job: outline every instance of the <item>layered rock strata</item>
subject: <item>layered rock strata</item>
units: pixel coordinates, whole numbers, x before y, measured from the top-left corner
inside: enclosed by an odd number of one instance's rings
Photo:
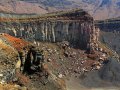
[[[53,42],[69,41],[70,43],[78,46],[84,48],[86,48],[88,44],[89,43],[93,41],[97,40],[96,29],[94,29],[94,21],[92,17],[86,12],[82,10],[71,10],[71,11],[50,13],[40,16],[32,17],[20,18],[9,18],[1,17],[0,28],[0,32],[3,33],[7,33],[13,36],[25,38],[25,39],[33,41],[34,40],[42,41]]]

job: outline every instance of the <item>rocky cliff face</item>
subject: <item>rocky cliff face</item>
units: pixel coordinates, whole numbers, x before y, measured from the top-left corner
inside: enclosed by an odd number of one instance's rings
[[[72,44],[77,45],[77,46],[86,48],[88,43],[92,41],[98,40],[97,39],[96,30],[94,27],[93,19],[89,14],[82,10],[72,10],[72,11],[52,13],[47,14],[42,16],[30,18],[2,18],[1,16],[1,23],[0,21],[1,28],[0,32],[3,33],[7,33],[14,36],[19,37],[25,38],[25,39],[33,41],[34,40],[42,41],[53,42],[68,41]]]
[[[103,20],[100,20],[96,21],[96,25],[103,31],[111,32],[116,31],[120,32],[118,31],[120,31],[120,17],[116,18]]]
[[[105,20],[101,21],[103,20],[100,21],[96,21],[96,24],[102,31],[100,35],[100,38],[101,42],[102,42],[108,46],[112,49],[116,51],[116,53],[118,53],[120,57],[120,41],[119,43],[120,37],[120,18],[112,18],[114,19],[109,19]]]
[[[101,80],[105,78],[109,78],[107,80],[113,79],[113,81],[116,81],[119,76],[114,69],[119,69],[117,64],[117,68],[113,66],[118,62],[109,62],[109,59],[107,59],[111,53],[109,49],[98,41],[99,34],[99,29],[94,26],[94,20],[89,14],[82,10],[71,10],[73,11],[59,12],[58,12],[46,14],[42,16],[33,16],[27,15],[23,17],[16,15],[11,15],[9,16],[4,13],[0,18],[0,32],[3,33],[9,33],[7,34],[1,34],[0,40],[1,52],[1,70],[6,70],[5,74],[2,72],[0,72],[3,79],[2,79],[1,83],[9,82],[15,78],[10,78],[15,76],[18,77],[18,80],[12,82],[17,82],[21,85],[25,85],[30,88],[34,86],[36,90],[41,89],[39,90],[43,90],[49,87],[49,89],[47,90],[58,90],[58,88],[62,90],[63,90],[67,89],[65,83],[63,79],[70,76],[74,75],[77,80],[82,80],[82,84],[85,86],[90,87],[98,87],[102,83],[98,84],[94,80],[97,81],[99,77],[101,82],[105,82]],[[101,77],[97,75],[97,80],[92,78],[94,77],[93,72],[91,78],[91,73],[90,71],[94,72],[94,70],[96,71],[101,70],[101,72],[100,73]],[[34,42],[39,44],[38,46],[36,45],[31,46],[31,43],[25,41],[15,37],[18,37],[26,39],[30,41],[39,41],[37,42]],[[80,47],[78,48],[86,49],[87,47],[87,51],[91,51],[89,53],[84,50],[74,48],[70,46],[69,42],[73,45]],[[107,69],[111,69],[110,72],[114,72],[113,74],[109,75],[107,75],[108,71]],[[29,77],[24,76],[21,72],[28,74]],[[5,58],[10,55],[11,56],[15,55],[15,57],[13,57]],[[59,84],[56,86],[53,85],[54,82]],[[76,79],[73,83],[68,85],[70,86],[74,83],[76,83]],[[90,82],[94,82],[89,85],[88,81],[91,80]],[[54,43],[42,43],[44,42],[53,42]],[[52,76],[50,77],[50,81],[49,83],[48,76]],[[14,62],[9,62],[7,61],[11,60]],[[112,65],[112,68],[109,68],[110,65]],[[81,82],[77,82],[78,85]],[[103,66],[103,70],[102,71],[101,69]],[[88,75],[86,76],[86,75],[88,71]],[[105,76],[104,73],[106,73],[107,74]],[[105,65],[108,67],[104,67]],[[38,42],[41,41],[43,41],[43,42]],[[113,63],[114,65],[110,64]],[[52,83],[50,82],[55,81]],[[80,88],[76,89],[79,90]],[[5,54],[2,53],[5,52]],[[31,80],[31,82],[28,81]],[[8,69],[11,68],[10,70]]]

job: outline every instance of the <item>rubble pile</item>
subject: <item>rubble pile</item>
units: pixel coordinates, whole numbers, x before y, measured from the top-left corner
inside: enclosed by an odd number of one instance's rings
[[[77,73],[79,74],[93,70],[99,70],[102,66],[105,59],[107,62],[107,56],[101,52],[101,53],[96,51],[95,54],[87,54],[86,51],[78,49],[75,49],[71,47],[67,41],[63,41],[65,42],[57,43],[55,46],[53,43],[53,46],[50,44],[46,44],[45,42],[42,46],[41,44],[43,43],[40,43],[41,46],[39,47],[43,47],[44,52],[45,50],[46,57],[45,55],[45,60],[48,64],[48,66],[50,66],[52,70],[56,75],[57,77],[62,78],[63,78],[70,75]],[[50,46],[51,46],[53,47],[49,47]]]
[[[0,47],[1,47],[0,51],[1,55],[0,60],[0,83],[3,84],[8,84],[8,87],[11,82],[13,85],[13,88],[15,88],[14,85],[18,84],[21,87],[18,87],[18,89],[23,87],[24,86],[28,87],[24,90],[27,90],[27,88],[31,89],[38,86],[39,88],[43,88],[43,89],[47,87],[49,86],[50,84],[52,89],[53,87],[57,89],[59,86],[54,85],[54,79],[52,83],[52,79],[47,86],[46,83],[48,82],[48,77],[50,73],[49,68],[44,62],[44,57],[42,48],[38,48],[35,46],[21,39],[13,37],[7,34],[1,34],[0,37]],[[46,85],[45,87],[40,87],[39,85],[41,84],[42,86]],[[52,51],[48,49],[49,53],[50,52]],[[36,81],[36,82],[34,81],[35,79]],[[36,86],[31,86],[34,85]]]
[[[93,49],[92,48],[92,52],[87,50],[82,50],[75,48],[67,41],[60,42],[56,43],[40,42],[38,42],[36,41],[37,44],[26,46],[29,44],[21,39],[19,39],[15,38],[6,34],[4,34],[0,36],[1,39],[0,44],[2,48],[1,49],[0,53],[3,54],[5,53],[6,55],[2,56],[1,63],[1,65],[0,66],[2,71],[5,70],[5,71],[4,75],[1,71],[0,77],[2,78],[3,77],[5,78],[1,79],[1,83],[8,83],[12,82],[17,84],[20,85],[26,86],[28,89],[35,88],[37,89],[34,90],[38,90],[37,88],[41,89],[42,90],[49,87],[50,84],[50,89],[47,90],[51,90],[51,88],[57,88],[54,90],[58,90],[58,88],[62,88],[60,89],[63,90],[65,89],[65,82],[66,78],[70,78],[72,76],[79,77],[85,73],[88,73],[92,71],[99,70],[107,63],[109,62],[107,58],[108,58],[108,54],[104,51],[106,50],[97,49],[99,50]],[[6,56],[10,56],[8,55],[15,56],[11,58],[13,59],[7,58],[6,60]],[[21,43],[21,47],[20,47],[16,41],[20,42]],[[9,65],[12,65],[12,69],[11,70]],[[2,60],[3,58],[3,62],[6,62],[3,65]],[[57,85],[53,84],[56,83],[57,83]],[[14,60],[11,62],[9,61]],[[6,51],[9,50],[9,52]]]

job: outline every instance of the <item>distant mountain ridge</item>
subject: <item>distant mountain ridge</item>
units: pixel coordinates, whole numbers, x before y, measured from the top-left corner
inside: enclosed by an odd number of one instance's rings
[[[30,13],[43,14],[48,12],[52,12],[54,11],[70,9],[77,8],[81,8],[87,11],[97,20],[102,20],[111,18],[115,18],[120,16],[120,0],[0,0],[0,11],[14,12],[17,13],[28,13],[32,14]]]
[[[72,0],[79,4],[79,6],[89,12],[95,19],[100,20],[106,19],[119,17],[120,15],[120,0]],[[73,1],[71,0],[70,0],[68,1]]]
[[[32,13],[43,14],[49,12],[45,9],[43,9],[45,8],[40,5],[36,3],[31,3],[27,2],[20,0],[22,1],[18,0],[20,1],[16,0],[4,0],[6,1],[2,0],[4,1],[0,0],[0,11],[4,12],[8,12],[21,14],[22,13],[31,14]]]

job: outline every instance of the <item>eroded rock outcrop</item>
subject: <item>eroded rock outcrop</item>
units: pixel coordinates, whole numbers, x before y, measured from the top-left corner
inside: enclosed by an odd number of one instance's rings
[[[102,58],[102,60],[98,59],[103,55],[103,52],[97,42],[100,40],[98,40],[99,34],[99,29],[94,26],[94,21],[92,17],[89,14],[82,10],[71,10],[73,11],[59,12],[46,14],[42,16],[35,17],[17,18],[9,18],[1,17],[0,20],[1,20],[0,25],[1,25],[0,32],[5,33],[9,33],[7,34],[1,34],[6,37],[6,38],[14,49],[17,50],[19,60],[17,60],[16,66],[17,70],[20,70],[24,72],[22,73],[32,74],[30,73],[35,74],[33,73],[34,71],[37,73],[35,77],[40,79],[38,82],[43,81],[43,84],[47,84],[41,79],[44,76],[43,80],[47,78],[48,81],[48,75],[50,75],[52,79],[56,81],[59,77],[60,81],[63,77],[73,73],[77,73],[79,74],[91,71],[92,70],[98,70],[101,68],[102,64],[106,58],[107,55],[105,53],[105,58]],[[10,36],[11,35],[17,37],[23,38],[30,41],[33,41],[36,46],[32,45],[30,46],[28,42],[22,42],[21,44],[21,39],[16,39]],[[88,49],[90,53],[85,53],[85,51],[83,50],[73,48],[74,46],[78,48],[84,49]],[[41,52],[41,50],[45,51],[45,52],[44,56]],[[34,79],[34,75],[29,77]],[[54,45],[57,42],[58,46]],[[49,43],[46,42],[50,42],[54,42],[53,43]],[[35,47],[38,45],[38,48]],[[38,69],[38,73],[36,72]],[[42,75],[40,75],[41,73],[42,71]],[[41,43],[45,42],[47,43]],[[45,59],[45,64],[44,62]]]
[[[43,56],[42,51],[37,48],[30,43],[21,39],[14,37],[4,33],[1,33],[0,36],[0,69],[1,67],[0,72],[0,83],[5,83],[14,82],[14,80],[17,80],[17,82],[19,77],[21,81],[22,79],[22,83],[27,83],[25,82],[27,81],[24,82],[25,79],[26,81],[26,77],[21,73],[32,73],[33,71],[40,70],[41,66],[44,61],[42,60],[44,60]]]
[[[21,37],[30,40],[46,41],[49,42],[60,42],[65,40],[68,41],[73,44],[83,48],[86,48],[88,43],[89,43],[92,41],[97,40],[96,30],[94,27],[94,22],[92,17],[86,12],[78,9],[79,10],[74,10],[63,12],[59,12],[46,14],[42,16],[27,18],[2,18],[1,16],[1,23],[0,21],[1,28],[0,32],[8,33],[9,34],[17,37]]]

